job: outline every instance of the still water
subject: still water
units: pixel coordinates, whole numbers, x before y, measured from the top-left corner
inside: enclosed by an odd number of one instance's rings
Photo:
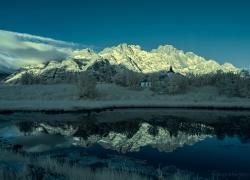
[[[73,114],[53,114],[31,113],[16,113],[0,116],[0,134],[1,140],[9,143],[22,145],[22,150],[28,153],[43,156],[50,156],[54,158],[71,161],[81,166],[94,168],[107,167],[117,169],[125,169],[129,171],[135,171],[152,176],[160,169],[162,173],[173,173],[180,171],[192,173],[195,176],[207,178],[216,177],[219,179],[250,179],[250,112],[214,111],[167,110],[162,109],[156,110],[146,109],[148,110],[119,110],[108,112],[94,113],[90,115],[77,113]]]

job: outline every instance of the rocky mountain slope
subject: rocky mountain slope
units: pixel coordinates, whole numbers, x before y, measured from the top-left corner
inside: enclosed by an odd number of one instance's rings
[[[208,60],[191,52],[184,52],[175,48],[170,45],[161,46],[148,52],[144,50],[139,46],[135,45],[120,44],[118,46],[107,48],[98,53],[97,53],[90,49],[86,49],[74,51],[68,59],[61,61],[51,61],[44,64],[37,64],[39,65],[25,67],[8,77],[5,82],[8,83],[18,83],[23,74],[28,73],[38,77],[42,77],[49,81],[52,79],[61,79],[66,78],[68,73],[72,73],[84,71],[90,69],[94,71],[99,71],[101,66],[105,73],[108,67],[110,71],[118,73],[124,68],[135,72],[144,73],[152,73],[162,71],[167,71],[171,65],[175,71],[184,74],[190,73],[199,74],[205,74],[221,70],[225,72],[237,72],[240,70],[231,64],[227,63],[221,65],[213,60]]]

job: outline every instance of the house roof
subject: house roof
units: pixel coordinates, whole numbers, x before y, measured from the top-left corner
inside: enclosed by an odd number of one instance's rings
[[[142,82],[141,83],[145,82],[149,82],[149,80],[148,79],[144,79],[140,81]]]

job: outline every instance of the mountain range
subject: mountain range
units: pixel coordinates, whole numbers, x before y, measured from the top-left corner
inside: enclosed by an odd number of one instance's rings
[[[145,74],[163,71],[168,71],[171,65],[173,67],[174,71],[183,74],[191,73],[196,74],[202,74],[213,73],[219,70],[226,72],[239,72],[240,70],[230,63],[220,64],[213,60],[208,60],[191,52],[185,52],[170,45],[159,46],[157,49],[153,49],[150,51],[143,50],[140,46],[136,45],[121,44],[117,46],[106,48],[99,52],[89,49],[76,50],[71,53],[68,58],[59,61],[55,60],[40,64],[24,67],[13,74],[6,79],[6,83],[18,83],[23,74],[28,73],[39,77],[43,77],[49,80],[51,79],[60,78],[68,73],[72,73],[84,71],[94,68],[96,64],[107,67],[113,67],[113,70],[119,73],[122,68],[125,68],[132,71]]]

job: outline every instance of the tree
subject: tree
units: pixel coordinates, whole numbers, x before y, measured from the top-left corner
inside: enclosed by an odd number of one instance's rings
[[[141,78],[139,74],[135,72],[128,72],[128,70],[125,74],[126,78],[126,82],[127,86],[132,88],[135,89],[139,88],[140,84]]]
[[[118,85],[122,86],[126,86],[127,85],[126,82],[126,75],[125,77],[124,73],[117,73],[113,78],[113,82]]]
[[[119,73],[116,74],[113,79],[114,82],[119,85],[132,88],[134,89],[139,88],[141,79],[141,77],[138,73],[130,71],[128,71],[124,70],[123,72]]]
[[[159,80],[158,78],[156,79],[152,79],[152,84],[150,88],[150,90],[157,93],[164,94],[169,93],[167,92],[167,88],[169,80],[170,79]]]
[[[26,73],[22,74],[20,81],[21,84],[24,85],[40,84],[42,83],[42,78],[36,75],[35,75],[32,73],[24,72]]]
[[[221,74],[219,79],[217,80],[216,85],[218,89],[219,93],[219,94],[229,96],[227,97],[240,96],[240,91],[239,93],[241,79],[240,76],[240,75],[232,73],[225,73]]]
[[[240,87],[239,92],[240,90],[240,96],[243,97],[250,98],[250,77],[247,77],[242,79],[240,85],[241,83]]]
[[[66,76],[65,74],[65,81],[66,83],[70,83],[74,84],[78,82],[78,78],[79,74],[75,72],[65,72]]]
[[[176,76],[174,76],[170,78],[169,79],[167,86],[167,93],[171,95],[185,93],[187,89],[188,84],[187,81],[186,77],[182,76],[174,75]]]
[[[25,72],[26,73],[22,74],[21,78],[21,82],[20,80],[21,84],[26,85],[34,84],[33,83],[33,75],[29,74],[31,73]]]
[[[79,93],[79,97],[82,98],[94,98],[96,95],[96,84],[97,84],[96,80],[93,76],[93,75],[88,72],[81,72],[78,76],[78,84],[77,82]]]

